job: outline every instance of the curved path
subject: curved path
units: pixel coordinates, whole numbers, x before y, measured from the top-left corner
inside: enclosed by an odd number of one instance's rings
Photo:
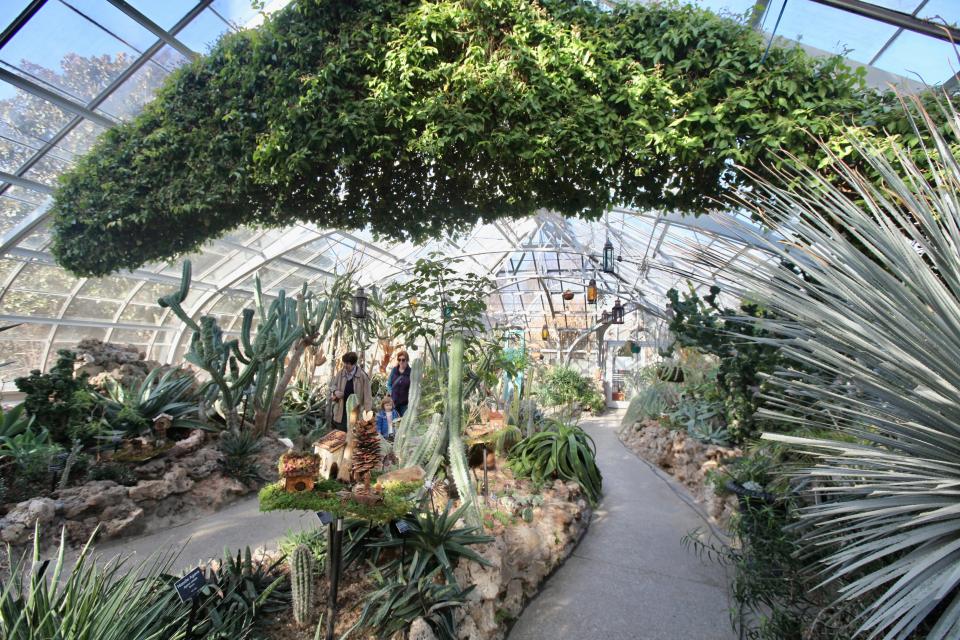
[[[604,497],[594,515],[588,532],[564,565],[548,580],[540,594],[526,608],[508,636],[510,640],[728,640],[736,637],[731,628],[725,573],[719,565],[704,562],[680,544],[684,534],[696,528],[707,529],[699,513],[681,498],[682,488],[628,451],[617,438],[622,411],[607,416],[585,421],[582,426],[596,440],[598,463],[603,474]]]

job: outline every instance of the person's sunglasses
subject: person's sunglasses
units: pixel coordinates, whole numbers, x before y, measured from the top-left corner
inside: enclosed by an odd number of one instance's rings
[[[409,359],[405,358],[398,358],[398,361],[406,361]]]

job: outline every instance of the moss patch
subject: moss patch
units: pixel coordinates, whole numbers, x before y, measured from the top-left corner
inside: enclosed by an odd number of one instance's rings
[[[377,505],[362,504],[351,499],[343,500],[337,495],[337,491],[348,490],[347,486],[332,480],[328,480],[317,483],[313,492],[289,493],[285,491],[282,482],[267,485],[259,493],[260,510],[265,512],[278,510],[325,511],[341,517],[353,517],[379,524],[392,521],[403,516],[413,508],[417,491],[421,488],[422,483],[398,483],[385,488],[383,502]]]

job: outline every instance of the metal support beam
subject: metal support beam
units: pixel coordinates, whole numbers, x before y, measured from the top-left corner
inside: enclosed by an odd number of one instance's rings
[[[49,102],[66,111],[79,115],[104,127],[109,128],[114,125],[115,121],[57,93],[24,78],[4,68],[0,68],[0,80]]]
[[[7,172],[0,171],[0,182],[4,182],[49,195],[53,193],[53,188],[45,184]]]
[[[47,0],[32,0],[19,14],[11,23],[6,26],[0,35],[0,49],[2,49],[37,12],[46,4]]]
[[[954,44],[960,41],[960,29],[952,26],[938,24],[932,21],[919,18],[913,15],[884,7],[862,0],[811,0],[813,2],[865,17]]]
[[[198,54],[184,44],[141,12],[123,0],[106,0],[111,4],[149,31],[161,40],[178,51],[189,59],[193,60],[199,57]]]

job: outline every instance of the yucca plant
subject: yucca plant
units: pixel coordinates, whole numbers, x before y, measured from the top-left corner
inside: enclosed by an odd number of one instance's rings
[[[172,587],[160,578],[172,561],[171,556],[155,556],[141,565],[134,567],[120,560],[99,566],[92,558],[89,544],[83,548],[69,576],[65,576],[65,558],[66,544],[64,531],[55,562],[42,560],[38,543],[41,535],[34,535],[35,544],[29,562],[25,554],[15,559],[9,546],[7,552],[11,562],[10,579],[0,585],[0,636],[6,640],[128,640],[135,638],[143,640],[177,640],[185,637],[185,619],[187,607],[180,604]]]
[[[596,448],[593,439],[577,425],[558,421],[552,420],[547,422],[545,430],[523,439],[512,448],[508,460],[509,467],[518,475],[529,477],[536,482],[541,483],[554,478],[578,482],[591,503],[598,503],[601,494],[602,477],[595,461]]]
[[[677,404],[679,400],[679,395],[676,384],[657,380],[641,386],[631,400],[622,420],[622,426],[631,427],[644,420],[658,418],[663,414],[672,410]]]
[[[921,635],[929,640],[960,638],[960,427],[960,158],[960,118],[951,103],[943,104],[950,130],[941,136],[923,111],[913,122],[918,134],[933,141],[922,167],[911,160],[908,151],[895,143],[889,153],[852,131],[845,142],[884,180],[874,184],[856,173],[826,147],[823,153],[839,175],[829,180],[810,168],[797,166],[781,176],[785,187],[758,180],[754,192],[766,195],[761,215],[784,237],[781,243],[754,234],[757,245],[776,259],[731,270],[726,277],[771,311],[774,318],[742,319],[768,331],[789,360],[800,363],[806,371],[781,371],[775,375],[761,416],[785,426],[838,433],[837,440],[766,434],[816,458],[817,464],[796,473],[806,478],[816,503],[799,511],[800,522],[810,527],[800,543],[806,557],[821,559],[821,581],[837,591],[839,604],[859,604],[854,626],[857,637],[899,640]]]

